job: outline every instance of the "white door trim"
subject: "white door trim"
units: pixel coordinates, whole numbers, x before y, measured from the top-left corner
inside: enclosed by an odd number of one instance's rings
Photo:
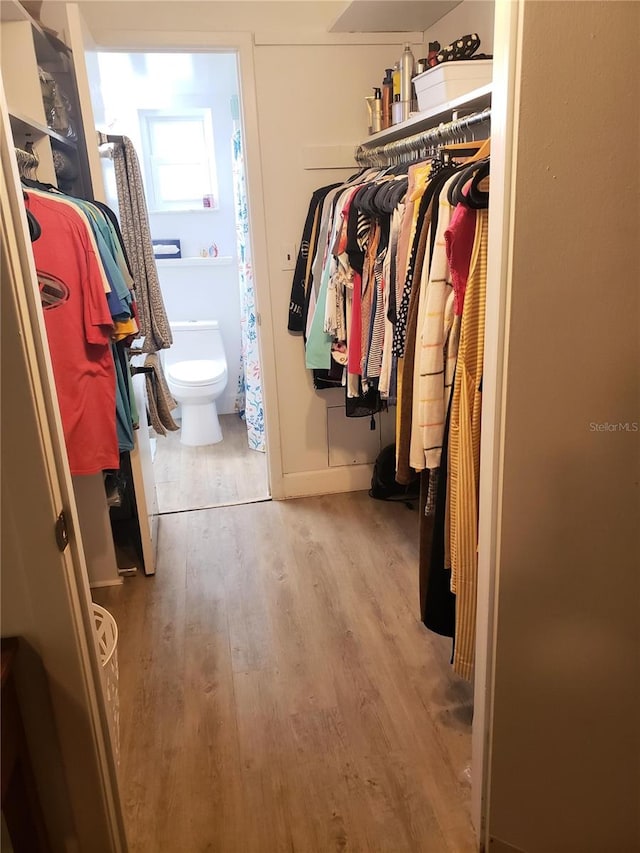
[[[480,479],[476,659],[474,681],[474,713],[472,743],[472,819],[482,849],[488,849],[486,820],[489,806],[490,735],[493,699],[495,644],[495,604],[499,579],[500,524],[502,499],[504,420],[509,331],[508,325],[513,243],[513,175],[515,171],[523,3],[519,0],[496,3],[495,10],[491,145],[491,200],[489,213],[488,268],[485,338]]]
[[[260,319],[258,334],[261,364],[267,452],[271,496],[275,499],[282,499],[286,496],[283,478],[283,465],[281,448],[274,330],[270,286],[261,154],[255,76],[254,45],[252,34],[244,32],[164,32],[160,31],[134,32],[113,31],[101,37],[97,45],[98,50],[130,52],[167,52],[186,51],[195,52],[236,51],[238,56],[242,122],[246,153],[246,168],[252,260],[255,274],[256,306]]]

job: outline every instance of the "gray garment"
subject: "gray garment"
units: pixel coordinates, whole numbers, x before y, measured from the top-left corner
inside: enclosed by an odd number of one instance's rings
[[[133,277],[141,332],[145,337],[143,352],[150,353],[170,347],[172,343],[172,335],[161,292],[151,238],[148,214],[139,162],[134,146],[128,137],[123,137],[123,144],[115,144],[113,154],[121,229]]]

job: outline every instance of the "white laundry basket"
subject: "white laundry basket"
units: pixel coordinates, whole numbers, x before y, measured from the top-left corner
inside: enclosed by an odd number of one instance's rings
[[[118,641],[118,633],[117,624],[112,614],[98,604],[92,604],[100,657],[104,678],[104,682],[107,705],[109,713],[114,746],[117,762],[119,763],[120,754],[119,731],[119,702],[117,645]]]

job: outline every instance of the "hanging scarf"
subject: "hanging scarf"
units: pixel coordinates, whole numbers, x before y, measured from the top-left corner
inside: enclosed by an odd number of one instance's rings
[[[121,229],[134,280],[141,332],[145,337],[143,352],[156,352],[171,346],[172,336],[159,282],[150,231],[147,207],[139,162],[134,146],[128,137],[123,137],[123,143],[115,145],[113,154]]]

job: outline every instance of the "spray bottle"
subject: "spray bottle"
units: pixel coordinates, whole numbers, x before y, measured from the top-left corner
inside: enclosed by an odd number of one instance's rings
[[[382,128],[385,129],[391,126],[392,122],[393,81],[393,69],[387,68],[385,71],[385,76],[382,82]]]
[[[403,53],[400,60],[400,79],[401,89],[402,121],[409,119],[412,105],[412,78],[414,74],[415,60],[411,48],[410,43],[405,43]]]

